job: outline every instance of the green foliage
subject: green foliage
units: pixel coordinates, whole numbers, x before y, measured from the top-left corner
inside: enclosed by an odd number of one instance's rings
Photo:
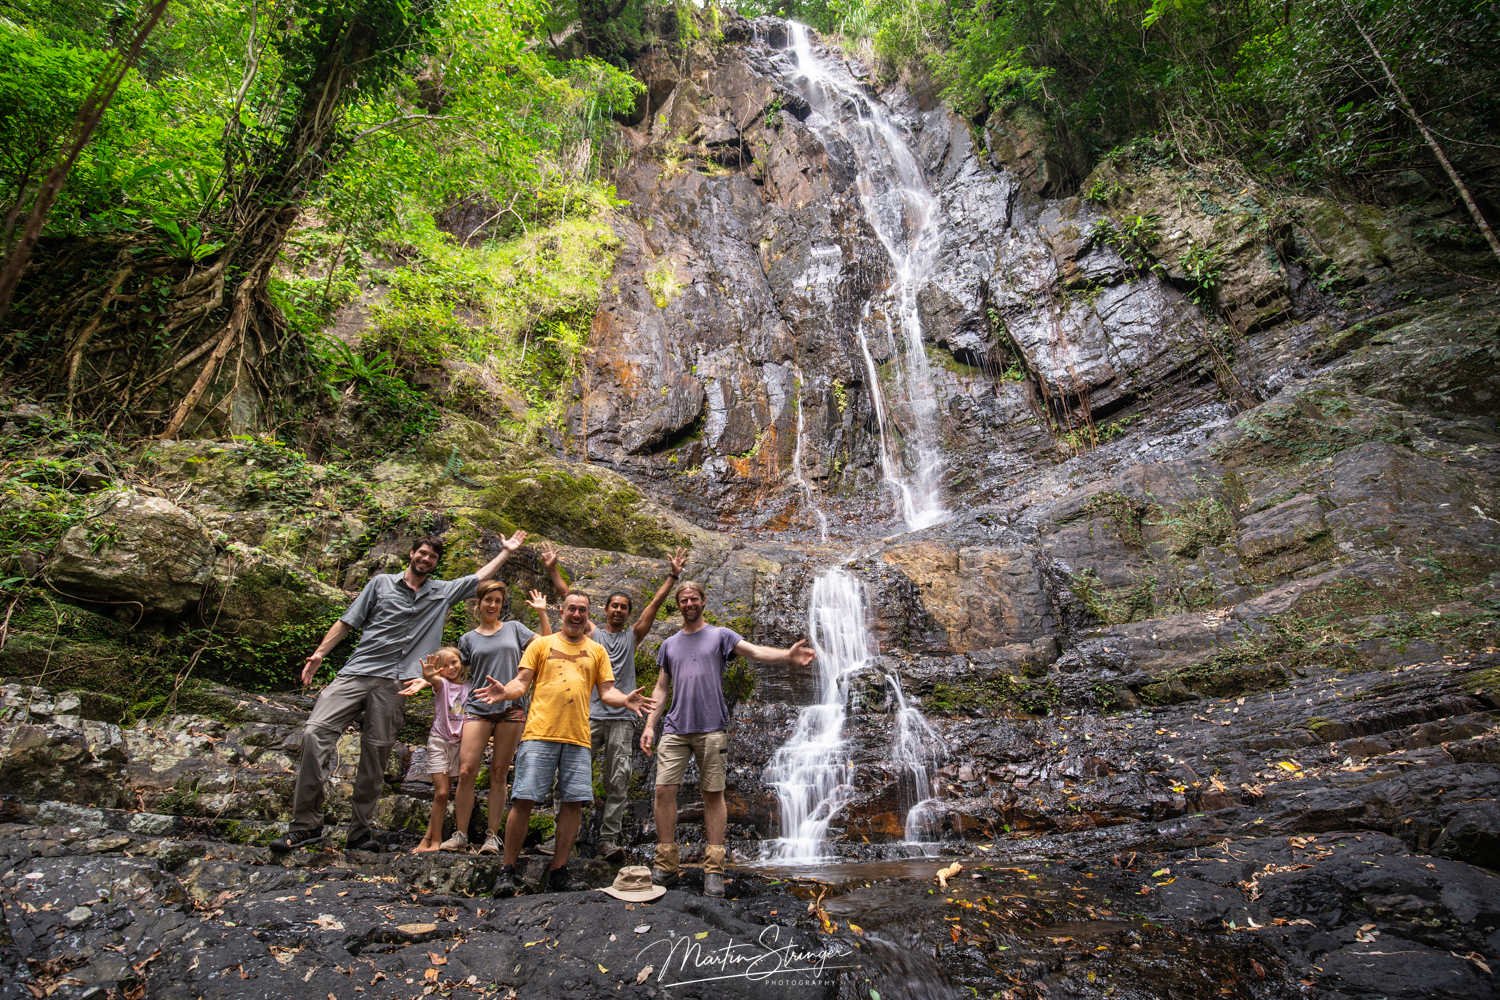
[[[1098,219],[1091,230],[1093,238],[1111,247],[1132,267],[1139,271],[1160,270],[1161,266],[1153,252],[1160,239],[1160,217],[1155,213],[1129,215],[1116,223],[1107,218]]]
[[[1265,177],[1298,183],[1343,182],[1373,187],[1386,181],[1392,169],[1418,167],[1441,190],[1447,185],[1357,29],[1364,28],[1427,123],[1442,136],[1461,173],[1493,199],[1497,186],[1492,122],[1500,118],[1500,64],[1492,58],[1493,40],[1500,35],[1500,8],[1483,0],[1317,0],[1291,5],[1260,0],[1127,0],[1103,4],[1078,0],[841,0],[826,4],[743,0],[743,11],[786,13],[825,31],[872,41],[888,72],[894,74],[921,60],[935,73],[949,102],[977,123],[1022,107],[1040,113],[1047,125],[1050,158],[1064,187],[1077,182],[1109,151],[1147,137],[1164,159],[1235,157],[1248,161]],[[1108,201],[1109,191],[1091,190],[1090,200]]]
[[[1213,305],[1221,279],[1224,263],[1222,251],[1215,245],[1201,247],[1190,243],[1180,255],[1177,262],[1188,283],[1188,295],[1198,306],[1206,308]]]

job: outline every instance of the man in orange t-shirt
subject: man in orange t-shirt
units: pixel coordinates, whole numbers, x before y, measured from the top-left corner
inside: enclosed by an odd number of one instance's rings
[[[556,779],[561,802],[556,823],[556,848],[542,886],[553,891],[566,889],[568,880],[566,865],[580,826],[584,803],[593,801],[589,715],[591,692],[596,689],[603,704],[631,709],[638,717],[656,705],[637,688],[628,694],[616,688],[610,662],[604,647],[586,636],[591,602],[587,594],[575,590],[565,597],[561,611],[561,631],[535,639],[527,649],[514,679],[503,685],[493,678],[473,694],[488,703],[519,700],[536,681],[527,720],[516,755],[512,799],[505,826],[503,864],[495,884],[495,895],[513,895],[519,886],[515,868],[529,825],[530,814],[536,802],[547,798]]]

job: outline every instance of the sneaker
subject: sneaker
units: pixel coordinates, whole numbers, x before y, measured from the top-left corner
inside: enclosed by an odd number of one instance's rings
[[[714,872],[706,872],[704,876],[704,887],[703,892],[705,896],[716,898],[724,898],[725,892],[724,877],[722,873]]]
[[[444,851],[467,851],[469,847],[469,839],[465,831],[458,830],[439,845],[439,850]]]
[[[371,830],[362,830],[349,835],[346,840],[345,849],[350,851],[357,850],[378,853],[385,849],[385,843],[378,833]]]
[[[503,898],[516,895],[521,887],[515,865],[502,865],[493,885],[492,896]]]
[[[604,841],[599,844],[597,850],[598,856],[610,862],[617,863],[625,859],[626,851],[622,846],[610,841]]]
[[[494,833],[489,833],[479,851],[480,855],[493,855],[500,854],[502,845],[498,836]]]
[[[290,828],[285,835],[272,841],[268,846],[275,853],[282,854],[287,853],[298,847],[315,845],[323,840],[322,828],[316,828],[305,829]]]
[[[545,890],[549,892],[561,892],[569,890],[570,878],[568,870],[566,866],[547,870],[544,882]]]

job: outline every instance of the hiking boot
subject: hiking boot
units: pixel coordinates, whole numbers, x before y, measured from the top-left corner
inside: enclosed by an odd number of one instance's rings
[[[655,860],[651,868],[652,883],[665,886],[673,884],[677,880],[679,869],[679,852],[677,844],[657,844]]]
[[[303,846],[309,846],[322,842],[323,834],[321,827],[300,829],[296,828],[289,829],[285,835],[272,841],[268,846],[273,853],[284,854]]]
[[[501,843],[499,838],[496,833],[489,833],[479,851],[480,855],[495,855],[501,853]]]
[[[708,844],[706,848],[704,862],[704,895],[721,899],[724,895],[724,873],[726,857],[726,851],[724,845]]]
[[[517,874],[516,865],[502,865],[493,885],[492,895],[499,898],[511,897],[520,892],[522,887]]]
[[[548,892],[563,892],[569,890],[570,880],[569,870],[565,867],[547,869],[544,881],[544,889]]]
[[[622,846],[610,841],[603,841],[598,844],[597,851],[598,856],[613,863],[617,863],[625,859],[626,851]]]
[[[381,835],[372,830],[366,829],[349,834],[346,840],[345,851],[362,851],[378,853],[386,849],[386,841]]]
[[[470,843],[466,832],[457,829],[453,834],[439,845],[439,850],[462,852],[469,850]]]

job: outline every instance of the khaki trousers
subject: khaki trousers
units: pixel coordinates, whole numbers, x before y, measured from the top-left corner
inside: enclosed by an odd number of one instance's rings
[[[599,829],[599,842],[604,843],[619,844],[627,802],[634,744],[637,737],[637,724],[631,719],[590,721],[593,760],[599,761],[605,794]]]
[[[316,829],[322,826],[325,791],[336,743],[349,724],[362,715],[360,754],[353,790],[353,818],[349,827],[351,837],[371,830],[375,806],[383,786],[386,762],[405,715],[398,681],[389,678],[339,675],[320,694],[304,726],[301,739],[301,757],[295,782],[291,829]]]

